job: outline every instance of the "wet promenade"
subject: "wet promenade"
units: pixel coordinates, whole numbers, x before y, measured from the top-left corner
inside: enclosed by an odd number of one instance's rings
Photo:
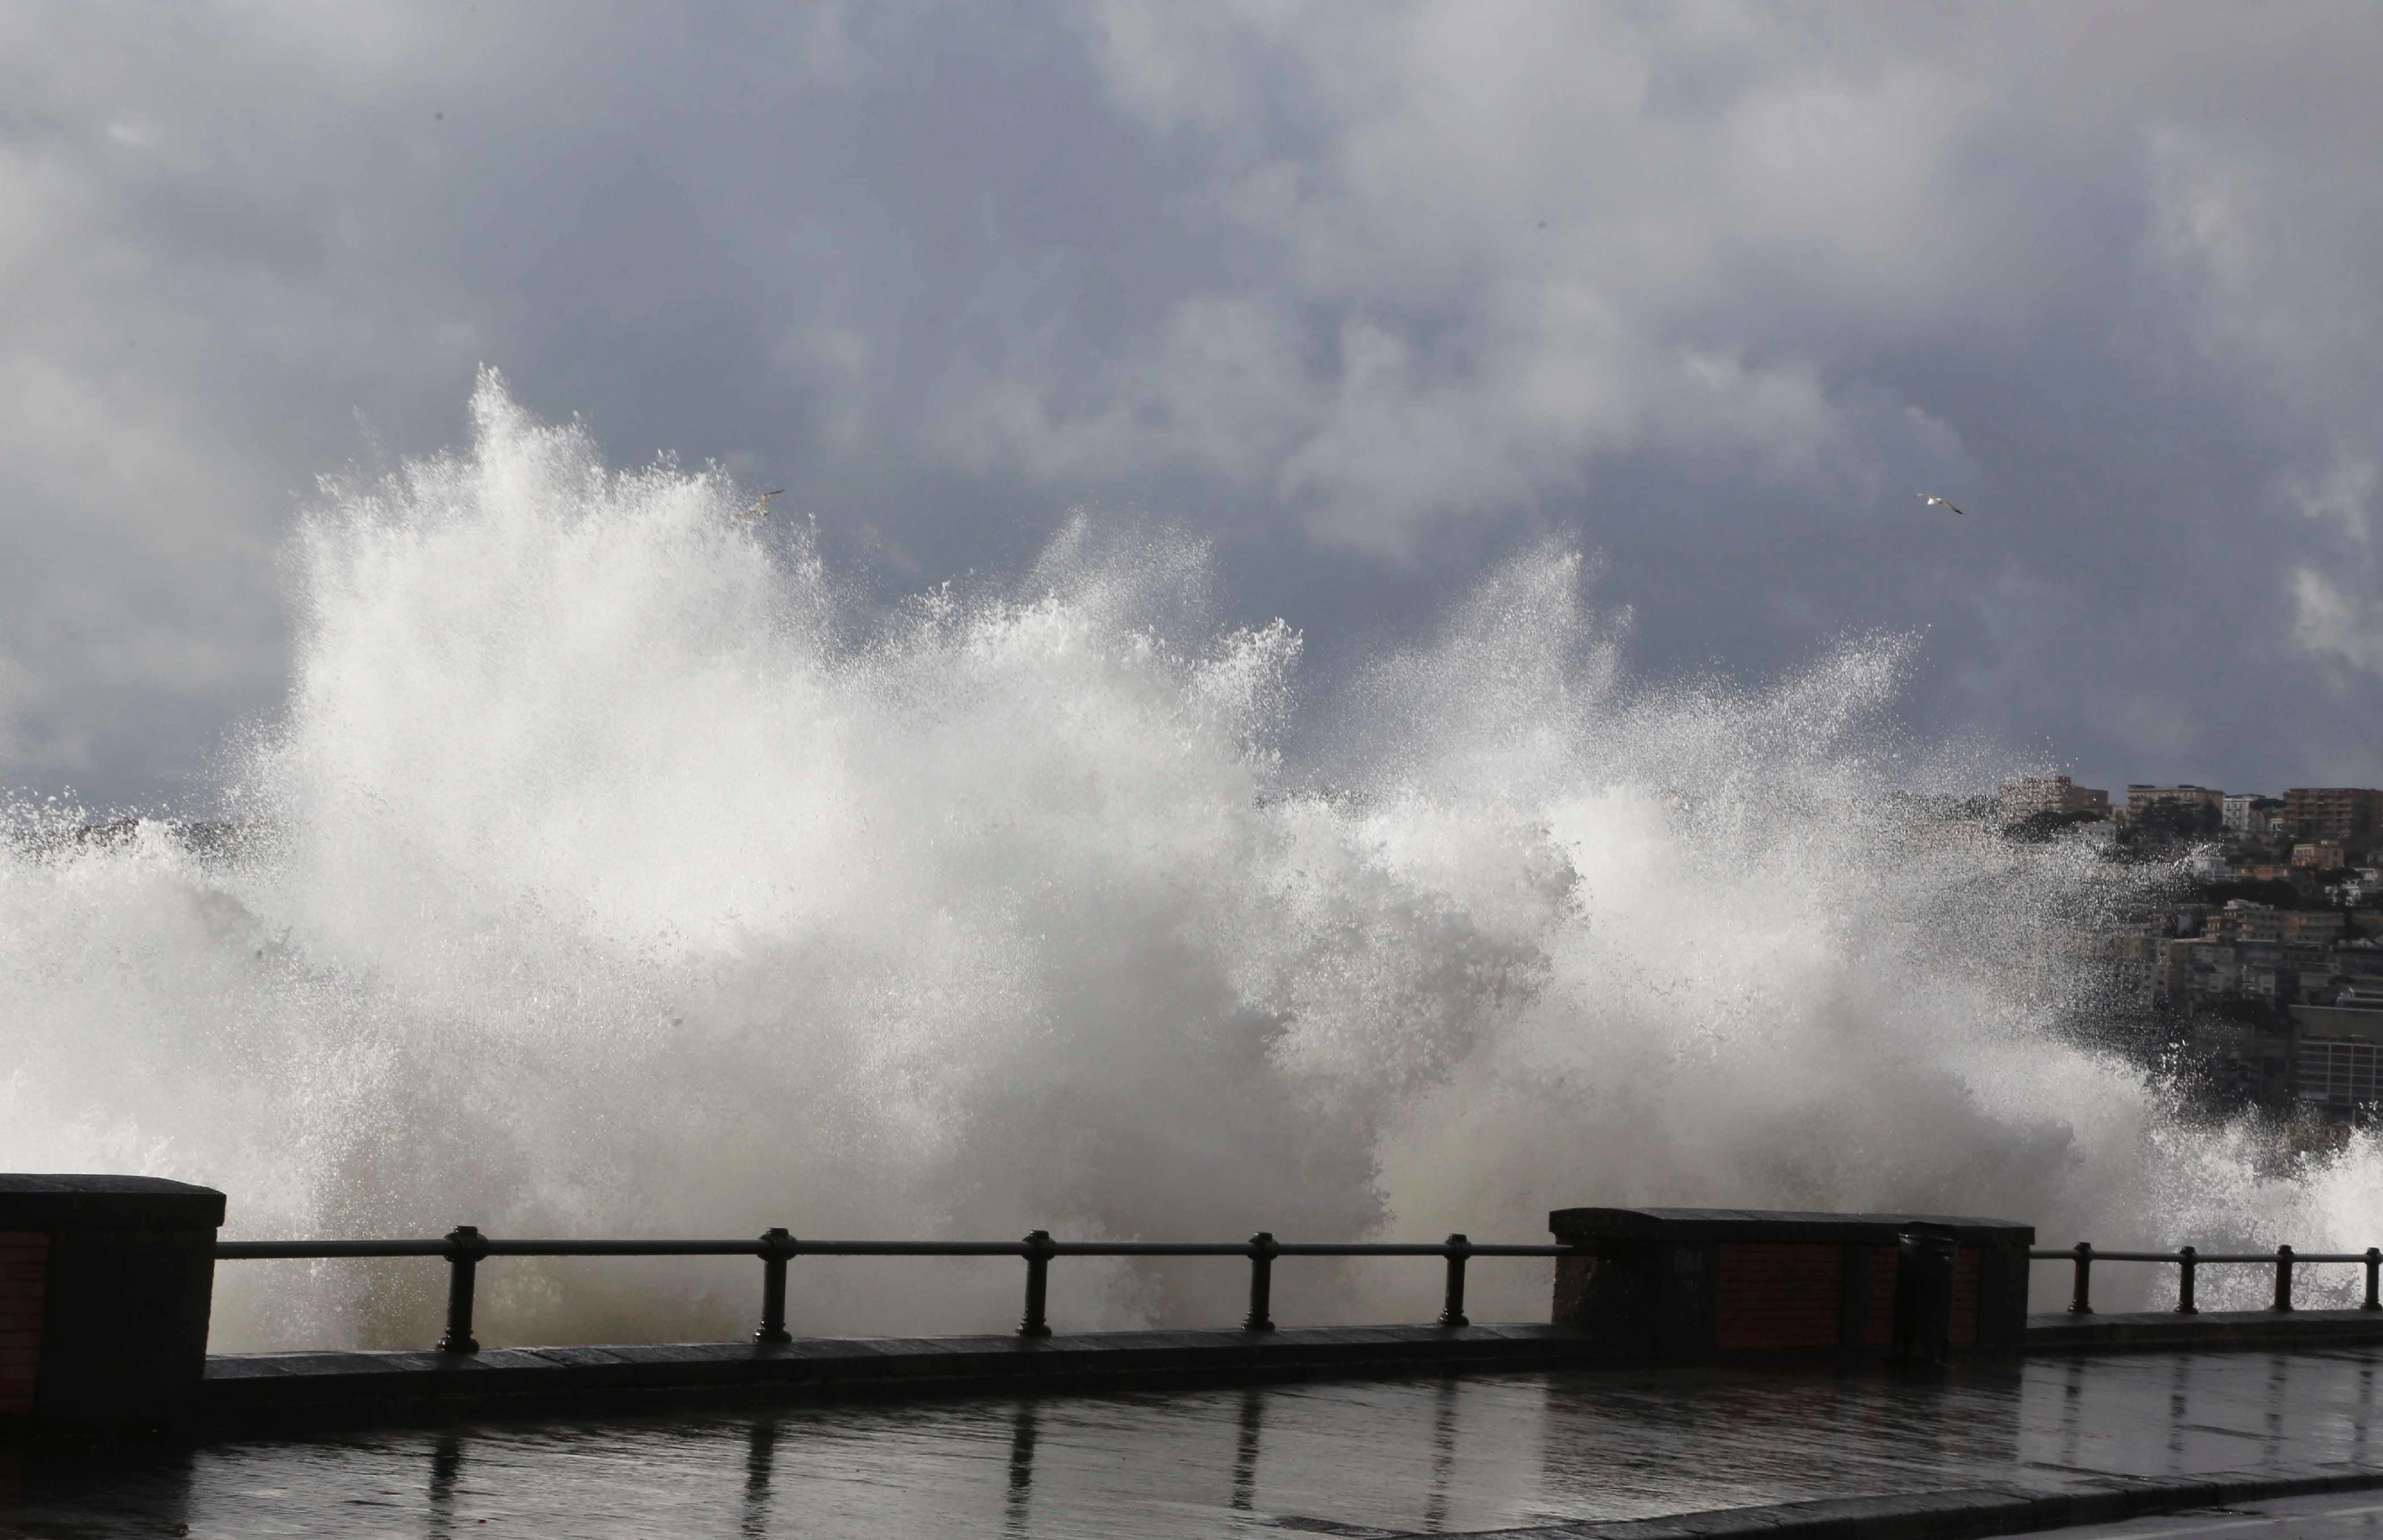
[[[142,1470],[0,1467],[0,1535],[882,1536],[961,1533],[1043,1536],[1441,1533],[1655,1515],[1822,1497],[2013,1484],[2051,1488],[2105,1475],[2167,1476],[2383,1456],[2375,1384],[2383,1349],[2293,1353],[2123,1354],[1937,1372],[1597,1371],[1129,1395],[527,1423],[211,1445]],[[2327,1497],[2317,1508],[2364,1524],[2377,1498]],[[2181,1515],[2108,1533],[2207,1533]]]

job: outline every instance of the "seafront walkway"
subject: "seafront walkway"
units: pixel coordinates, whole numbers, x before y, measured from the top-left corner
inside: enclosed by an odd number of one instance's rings
[[[721,1536],[1407,1534],[1537,1529],[1550,1534],[1959,1534],[1977,1515],[2093,1516],[2115,1494],[2167,1515],[2117,1525],[2109,1534],[2233,1534],[2204,1525],[2354,1525],[2383,1512],[2383,1492],[2278,1503],[2275,1495],[2383,1484],[2377,1380],[2383,1347],[2307,1350],[2077,1354],[1932,1367],[1598,1369],[1111,1394],[997,1398],[481,1423],[307,1437],[210,1440],[134,1468],[43,1461],[0,1467],[0,1534]]]
[[[0,1175],[0,1535],[881,1535],[1506,1534],[1598,1540],[1989,1535],[2127,1523],[2359,1526],[2383,1484],[2374,1377],[2383,1359],[2383,1253],[2044,1250],[2024,1223],[1957,1216],[1580,1207],[1550,1214],[1550,1242],[1166,1239],[918,1239],[507,1238],[461,1225],[443,1237],[221,1241],[222,1192],[144,1177]],[[740,1257],[758,1264],[758,1326],[735,1341],[520,1347],[480,1341],[478,1271],[559,1257]],[[207,1355],[216,1266],[296,1261],[444,1268],[444,1329],[421,1348]],[[1019,1326],[984,1337],[825,1338],[795,1336],[786,1311],[795,1269],[817,1257],[1022,1263]],[[1220,1261],[1247,1270],[1240,1324],[1085,1334],[1051,1322],[1051,1268],[1117,1257]],[[1431,1266],[1444,1285],[1436,1321],[1369,1326],[1278,1324],[1271,1285],[1276,1265]],[[1553,1265],[1548,1321],[1498,1324],[1469,1318],[1465,1280],[1475,1263]],[[2173,1303],[2139,1313],[2100,1313],[2092,1281],[2104,1264],[2166,1272]],[[2266,1310],[2199,1310],[2202,1269],[2253,1269]],[[2069,1311],[2029,1316],[2044,1265],[2066,1267]],[[2239,1270],[2211,1294],[2243,1303]]]

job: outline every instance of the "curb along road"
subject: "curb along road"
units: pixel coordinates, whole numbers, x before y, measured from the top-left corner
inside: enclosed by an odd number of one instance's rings
[[[1866,1497],[1823,1499],[1624,1521],[1584,1522],[1465,1533],[1461,1540],[1734,1540],[1737,1537],[1793,1537],[1797,1540],[1932,1540],[2036,1533],[2204,1508],[2383,1487],[2383,1467],[2346,1463],[2273,1466],[2179,1478],[2104,1477],[2056,1488],[1994,1486]],[[1420,1532],[1352,1528],[1339,1532],[1380,1540],[1420,1540]],[[1293,1521],[1284,1527],[1306,1527],[1306,1522]]]

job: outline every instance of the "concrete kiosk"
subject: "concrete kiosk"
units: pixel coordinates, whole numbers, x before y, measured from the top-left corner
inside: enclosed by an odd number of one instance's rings
[[[2017,1353],[2025,1329],[2031,1226],[1998,1220],[1894,1214],[1833,1214],[1726,1210],[1575,1208],[1552,1212],[1549,1226],[1560,1241],[1586,1249],[1591,1255],[1559,1261],[1550,1320],[1603,1337],[1649,1361],[1670,1363],[1797,1352],[1939,1360],[1949,1354]]]
[[[0,1429],[105,1436],[170,1428],[186,1418],[204,1373],[216,1232],[225,1216],[225,1196],[213,1189],[154,1177],[89,1175],[0,1175]]]

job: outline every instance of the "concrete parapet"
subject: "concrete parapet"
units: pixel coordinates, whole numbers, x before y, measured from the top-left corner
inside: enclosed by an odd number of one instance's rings
[[[171,1426],[184,1420],[204,1371],[216,1231],[225,1214],[225,1196],[211,1189],[157,1178],[74,1175],[0,1175],[0,1428],[21,1432],[112,1435]]]
[[[2383,1344],[2383,1312],[2352,1309],[2201,1312],[2192,1315],[2157,1312],[2077,1316],[2065,1313],[2043,1313],[2028,1317],[2023,1348],[2028,1354],[2192,1349],[2216,1351],[2251,1349],[2298,1350]]]
[[[220,1356],[208,1361],[195,1415],[211,1431],[639,1405],[662,1400],[751,1398],[800,1401],[962,1394],[1163,1388],[1307,1377],[1541,1370],[1612,1365],[1611,1350],[1563,1328],[1520,1324],[1448,1328],[1426,1325],[1283,1329],[1261,1334],[1240,1330],[1117,1332],[1029,1338],[1017,1336],[796,1339],[784,1344],[746,1342],[489,1349],[469,1356],[426,1351],[342,1351]]]
[[[1950,1353],[2013,1353],[2022,1346],[2031,1226],[1998,1220],[1894,1214],[1848,1214],[1734,1210],[1577,1208],[1553,1212],[1549,1224],[1559,1241],[1589,1253],[1558,1262],[1550,1319],[1658,1363],[1683,1363],[1795,1352],[1940,1359]]]

